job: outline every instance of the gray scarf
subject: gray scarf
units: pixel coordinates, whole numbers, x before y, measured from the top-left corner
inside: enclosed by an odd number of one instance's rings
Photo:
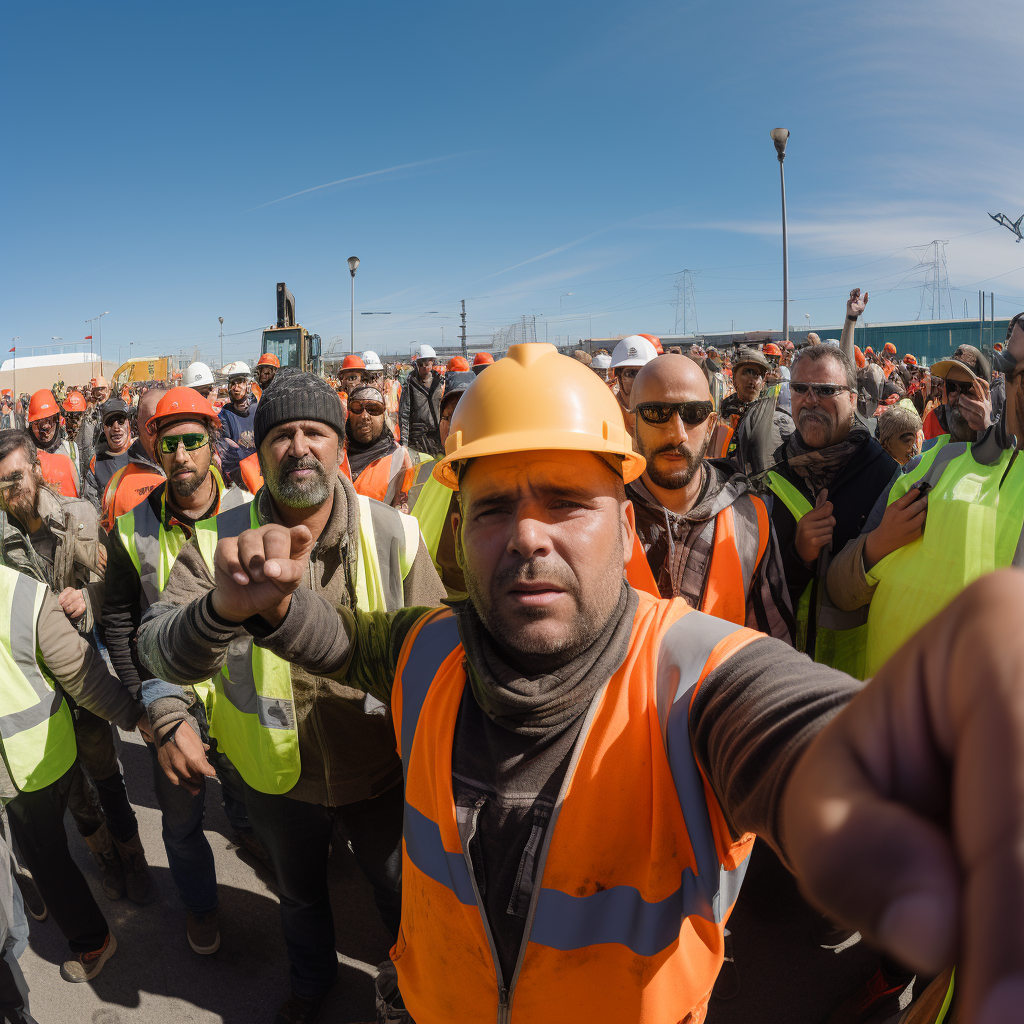
[[[870,438],[868,431],[858,426],[851,429],[844,441],[816,450],[805,445],[797,430],[787,438],[785,450],[786,462],[795,473],[805,479],[812,494],[816,497],[824,488],[829,487],[843,466]]]

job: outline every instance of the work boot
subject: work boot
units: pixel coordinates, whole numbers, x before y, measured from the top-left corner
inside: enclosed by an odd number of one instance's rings
[[[101,886],[106,897],[111,900],[118,900],[126,893],[125,875],[121,859],[105,821],[97,831],[90,836],[84,837],[87,845],[91,851],[99,871]]]
[[[30,872],[23,868],[15,872],[14,876],[20,890],[25,908],[29,915],[38,922],[44,922],[48,915],[48,909],[40,893]]]
[[[216,908],[204,914],[196,914],[191,911],[187,911],[187,937],[192,950],[202,955],[209,955],[215,953],[219,948],[221,940],[219,930],[219,916]]]
[[[65,981],[76,983],[89,981],[98,975],[105,963],[116,950],[116,941],[112,932],[108,934],[103,944],[98,950],[82,953],[69,953],[69,958],[61,965],[60,974]]]
[[[287,1001],[279,1009],[274,1020],[274,1024],[313,1024],[320,1016],[327,997],[326,993],[315,999],[308,999],[297,994],[293,991]]]
[[[152,881],[139,833],[137,832],[127,843],[112,837],[123,866],[125,886],[129,899],[137,903],[146,903],[150,897]]]

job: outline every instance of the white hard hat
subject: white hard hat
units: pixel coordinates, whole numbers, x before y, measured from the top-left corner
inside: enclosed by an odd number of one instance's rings
[[[612,363],[611,357],[606,353],[599,353],[593,357],[592,364],[592,369],[607,369],[611,367]]]
[[[228,378],[241,375],[250,376],[251,373],[250,368],[246,362],[241,360],[237,360],[230,363],[223,367],[221,371],[222,375],[227,376]]]
[[[362,357],[366,371],[382,371],[383,367],[379,355],[370,350],[362,352]]]
[[[206,363],[200,361],[196,361],[189,364],[184,371],[182,379],[182,385],[189,387],[196,387],[208,385],[213,385],[215,382],[212,372]]]
[[[425,344],[421,344],[414,350],[413,357],[414,361],[417,361],[425,359],[437,359],[436,354],[434,349],[429,345]]]
[[[639,335],[631,335],[618,342],[613,351],[610,364],[612,368],[642,366],[657,357],[658,353],[653,344],[647,339]]]

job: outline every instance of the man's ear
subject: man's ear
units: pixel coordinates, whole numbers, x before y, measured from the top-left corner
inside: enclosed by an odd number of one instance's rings
[[[465,564],[461,532],[462,515],[460,510],[451,514],[451,524],[455,542],[455,550],[457,563],[460,569],[465,572]]]
[[[627,500],[622,504],[620,513],[623,543],[623,570],[628,564],[632,556],[636,531],[635,520],[635,510],[631,501]]]

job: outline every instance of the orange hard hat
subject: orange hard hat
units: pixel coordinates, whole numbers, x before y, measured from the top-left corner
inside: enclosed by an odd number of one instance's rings
[[[30,399],[28,414],[28,423],[48,418],[55,415],[59,415],[60,410],[52,391],[45,389],[35,392]]]
[[[874,355],[874,352],[872,347],[868,346],[865,350],[865,355]]]
[[[782,353],[780,347],[774,343],[770,342],[763,346],[763,354],[767,356],[772,356],[781,357]]]
[[[858,368],[866,368],[866,358],[860,347],[855,345],[854,348],[854,355],[856,364]]]
[[[1003,344],[1000,342],[995,342],[993,347],[995,352],[1003,352]]]
[[[90,386],[95,387],[109,387],[107,380],[102,376],[98,376],[90,379]]]
[[[892,355],[897,355],[897,349],[893,343],[885,343],[883,350],[883,354]]]
[[[489,455],[538,450],[587,451],[620,459],[619,470],[625,483],[638,478],[646,466],[645,459],[633,450],[631,438],[625,429],[618,401],[600,377],[578,360],[559,354],[555,346],[544,342],[513,345],[487,374],[481,374],[456,406],[445,448],[446,455],[433,470],[433,477],[453,490],[459,490],[456,463]]]
[[[180,420],[191,419],[206,419],[213,427],[219,423],[219,419],[209,400],[192,387],[179,386],[168,391],[161,397],[153,414],[145,425],[150,434],[155,434],[160,427],[160,420],[175,418]]]
[[[661,341],[658,337],[647,334],[640,334],[639,336],[649,340],[659,355],[664,353]]]
[[[494,362],[493,356],[488,352],[478,352],[474,357],[473,362],[473,366],[493,364]]]
[[[361,356],[353,354],[345,355],[341,368],[343,371],[349,369],[365,369],[365,365]]]
[[[456,355],[451,358],[446,365],[446,370],[450,372],[464,372],[469,371],[470,367],[469,363],[464,357]]]
[[[907,353],[903,359],[904,364],[909,365],[916,366],[917,362],[916,358],[913,354]]]
[[[84,396],[76,390],[68,391],[63,404],[63,408],[66,412],[73,413],[84,412],[88,409]]]
[[[280,368],[280,360],[275,354],[268,352],[264,352],[260,357],[255,366],[265,365]]]

